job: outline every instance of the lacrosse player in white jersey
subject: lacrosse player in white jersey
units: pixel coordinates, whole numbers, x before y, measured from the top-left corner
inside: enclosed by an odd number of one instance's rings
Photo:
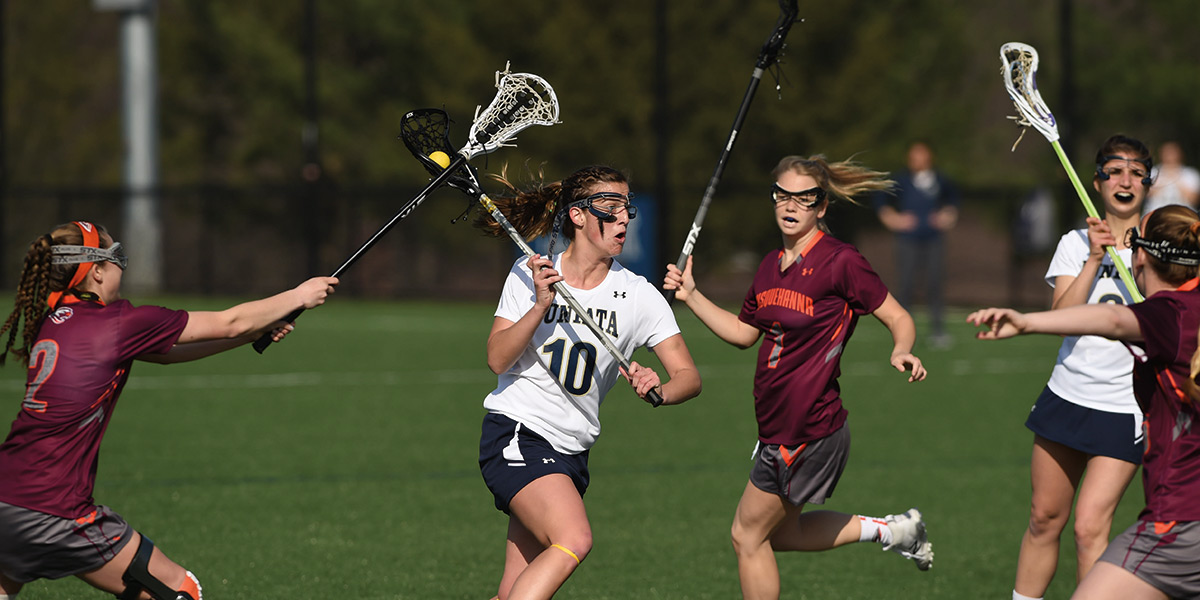
[[[625,175],[607,166],[583,167],[560,182],[538,184],[531,190],[519,191],[500,175],[511,194],[494,200],[522,236],[551,233],[550,257],[519,258],[506,279],[487,344],[488,365],[499,376],[497,388],[486,397],[480,449],[480,468],[498,509],[509,515],[505,565],[497,596],[502,600],[552,597],[592,549],[592,534],[582,498],[588,486],[588,452],[600,434],[599,405],[622,377],[643,400],[652,389],[669,405],[684,402],[700,393],[700,377],[668,304],[655,287],[614,260],[625,244],[627,228],[636,214]],[[665,382],[654,369],[632,362],[627,372],[551,286],[560,281],[625,357],[645,345],[659,358],[668,378]],[[553,254],[559,234],[572,242],[563,253]],[[495,234],[502,234],[496,223],[486,217],[478,223]]]
[[[1143,451],[1142,414],[1134,398],[1132,385],[1133,357],[1122,342],[1088,335],[1065,337],[1049,381],[1030,412],[1026,425],[1035,434],[1031,466],[1032,501],[1029,523],[1022,540],[1013,592],[1014,600],[1041,599],[1055,574],[1061,535],[1075,506],[1074,532],[1077,561],[1076,582],[1081,581],[1107,546],[1112,519],[1117,505],[1141,462]],[[1108,303],[1131,305],[1134,301],[1104,247],[1113,246],[1127,266],[1133,258],[1123,233],[1138,224],[1147,192],[1152,183],[1150,152],[1140,140],[1114,134],[1097,151],[1093,186],[1103,199],[1104,219],[1088,218],[1088,227],[1067,232],[1061,239],[1045,277],[1053,289],[1053,309],[1079,305]]]

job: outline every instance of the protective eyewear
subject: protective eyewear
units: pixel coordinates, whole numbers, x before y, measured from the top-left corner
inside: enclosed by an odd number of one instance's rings
[[[806,209],[811,209],[824,201],[827,195],[826,191],[819,187],[815,187],[800,191],[792,191],[786,190],[777,184],[773,184],[771,194],[773,201],[776,205],[791,201]]]
[[[51,264],[75,264],[97,262],[111,262],[115,264],[122,270],[127,269],[128,259],[120,242],[114,242],[112,246],[104,249],[87,246],[67,245],[56,245],[51,248],[52,257]]]
[[[595,216],[607,222],[615,220],[617,215],[627,211],[631,221],[637,217],[637,207],[632,204],[633,194],[625,195],[613,192],[600,192],[582,199],[581,204],[589,209]]]
[[[1200,249],[1192,249],[1173,247],[1168,240],[1161,240],[1152,242],[1140,236],[1137,227],[1127,229],[1125,240],[1126,245],[1131,248],[1141,248],[1159,261],[1184,266],[1200,266]]]

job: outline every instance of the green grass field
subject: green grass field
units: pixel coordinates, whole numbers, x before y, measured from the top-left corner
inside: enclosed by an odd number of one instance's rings
[[[303,316],[295,334],[260,357],[247,347],[197,363],[169,366],[138,364],[121,400],[103,447],[96,499],[118,511],[173,558],[198,574],[208,598],[375,598],[483,600],[492,597],[501,572],[506,518],[495,510],[476,464],[482,398],[496,383],[485,364],[485,341],[494,304],[372,303],[339,298]],[[949,351],[917,350],[931,371],[928,381],[910,385],[886,363],[891,338],[874,318],[862,319],[844,358],[841,382],[854,437],[851,462],[828,509],[879,516],[919,506],[925,514],[936,553],[935,567],[926,573],[874,544],[857,544],[827,552],[779,554],[784,598],[1008,598],[1020,539],[1028,518],[1030,434],[1022,424],[1052,365],[1058,340],[1047,336],[989,343],[974,341],[961,312],[952,314],[956,344]],[[676,313],[705,382],[703,395],[682,406],[653,409],[619,386],[608,398],[603,411],[604,434],[591,455],[592,485],[586,500],[594,532],[594,550],[556,597],[598,599],[727,599],[741,596],[727,530],[747,478],[755,435],[751,393],[754,355],[719,342],[683,308]],[[21,600],[109,597],[73,579],[27,585]],[[1057,578],[1046,596],[1065,598],[1074,586],[1073,542],[1066,534]],[[12,363],[0,375],[13,415],[19,407],[24,371]],[[1132,522],[1141,506],[1140,475],[1117,513],[1115,532]],[[219,307],[212,301],[172,300],[168,305],[194,309]]]

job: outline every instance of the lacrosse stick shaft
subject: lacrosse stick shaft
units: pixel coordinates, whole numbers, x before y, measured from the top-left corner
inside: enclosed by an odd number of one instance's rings
[[[374,234],[340,266],[329,276],[338,278],[355,263],[389,231],[398,223],[409,216],[428,196],[435,189],[441,185],[460,167],[468,160],[463,154],[456,154],[450,165],[440,173],[420,192],[396,213],[391,220]],[[272,343],[271,332],[265,332],[253,344],[254,350],[261,354]],[[303,313],[305,309],[297,309],[286,316],[283,320],[292,324]]]
[[[562,282],[557,282],[552,286],[555,291],[567,304],[601,342],[608,351],[628,373],[631,367],[631,363],[621,352],[603,331],[594,321],[589,314],[570,293]],[[489,213],[506,232],[527,257],[535,257],[536,253],[486,194],[480,193],[478,199]],[[647,394],[652,406],[657,407],[663,404],[663,399],[653,387]]]
[[[1064,168],[1084,207],[1089,216],[1095,218],[1100,218],[1098,212],[1086,192],[1082,184],[1058,140],[1053,140],[1051,144]],[[1106,251],[1113,262],[1121,279],[1125,284],[1135,302],[1142,302],[1144,298],[1138,289],[1129,270],[1113,246],[1106,246]]]
[[[729,136],[710,179],[676,264],[681,271],[685,268],[687,259],[692,253],[709,208],[735,142],[747,116],[751,104],[764,72],[768,68],[777,60],[789,30],[796,17],[796,0],[785,0],[780,2],[781,13],[776,25],[757,58],[750,82],[736,116]],[[675,296],[675,290],[668,290],[665,295],[668,303],[673,303]]]
[[[693,221],[682,250],[676,262],[676,266],[682,271],[685,267],[687,259],[691,255],[724,170],[739,132],[745,120],[757,88],[761,80],[764,71],[763,67],[756,66],[752,75],[751,81],[739,109],[729,136],[719,158],[715,169],[709,181],[701,202]],[[673,303],[675,295],[675,290],[667,290],[666,295],[667,303]]]

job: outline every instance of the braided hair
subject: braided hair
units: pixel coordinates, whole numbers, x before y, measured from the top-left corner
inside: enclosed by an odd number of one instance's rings
[[[52,264],[52,247],[58,245],[83,245],[83,236],[76,223],[66,223],[55,227],[50,233],[44,234],[32,241],[27,252],[12,311],[0,329],[0,336],[8,332],[5,348],[0,354],[0,364],[4,364],[9,353],[17,357],[23,365],[27,365],[32,347],[36,340],[42,320],[50,310],[46,300],[52,292],[66,290],[78,266],[74,264]],[[101,235],[100,243],[103,248],[112,244],[111,239]],[[97,229],[102,233],[106,233],[105,227],[97,225]],[[22,336],[21,344],[17,345],[18,330]]]
[[[592,165],[581,168],[560,181],[546,183],[543,169],[531,175],[534,182],[530,189],[522,190],[509,178],[506,164],[499,175],[492,176],[505,187],[505,193],[493,198],[493,202],[527,241],[547,234],[551,235],[549,254],[553,255],[556,239],[560,232],[569,240],[573,240],[576,230],[572,227],[562,227],[571,207],[589,196],[594,185],[600,183],[628,183],[627,177],[619,170],[604,165]],[[504,235],[504,231],[489,214],[484,213],[474,224],[489,234],[498,237]]]

